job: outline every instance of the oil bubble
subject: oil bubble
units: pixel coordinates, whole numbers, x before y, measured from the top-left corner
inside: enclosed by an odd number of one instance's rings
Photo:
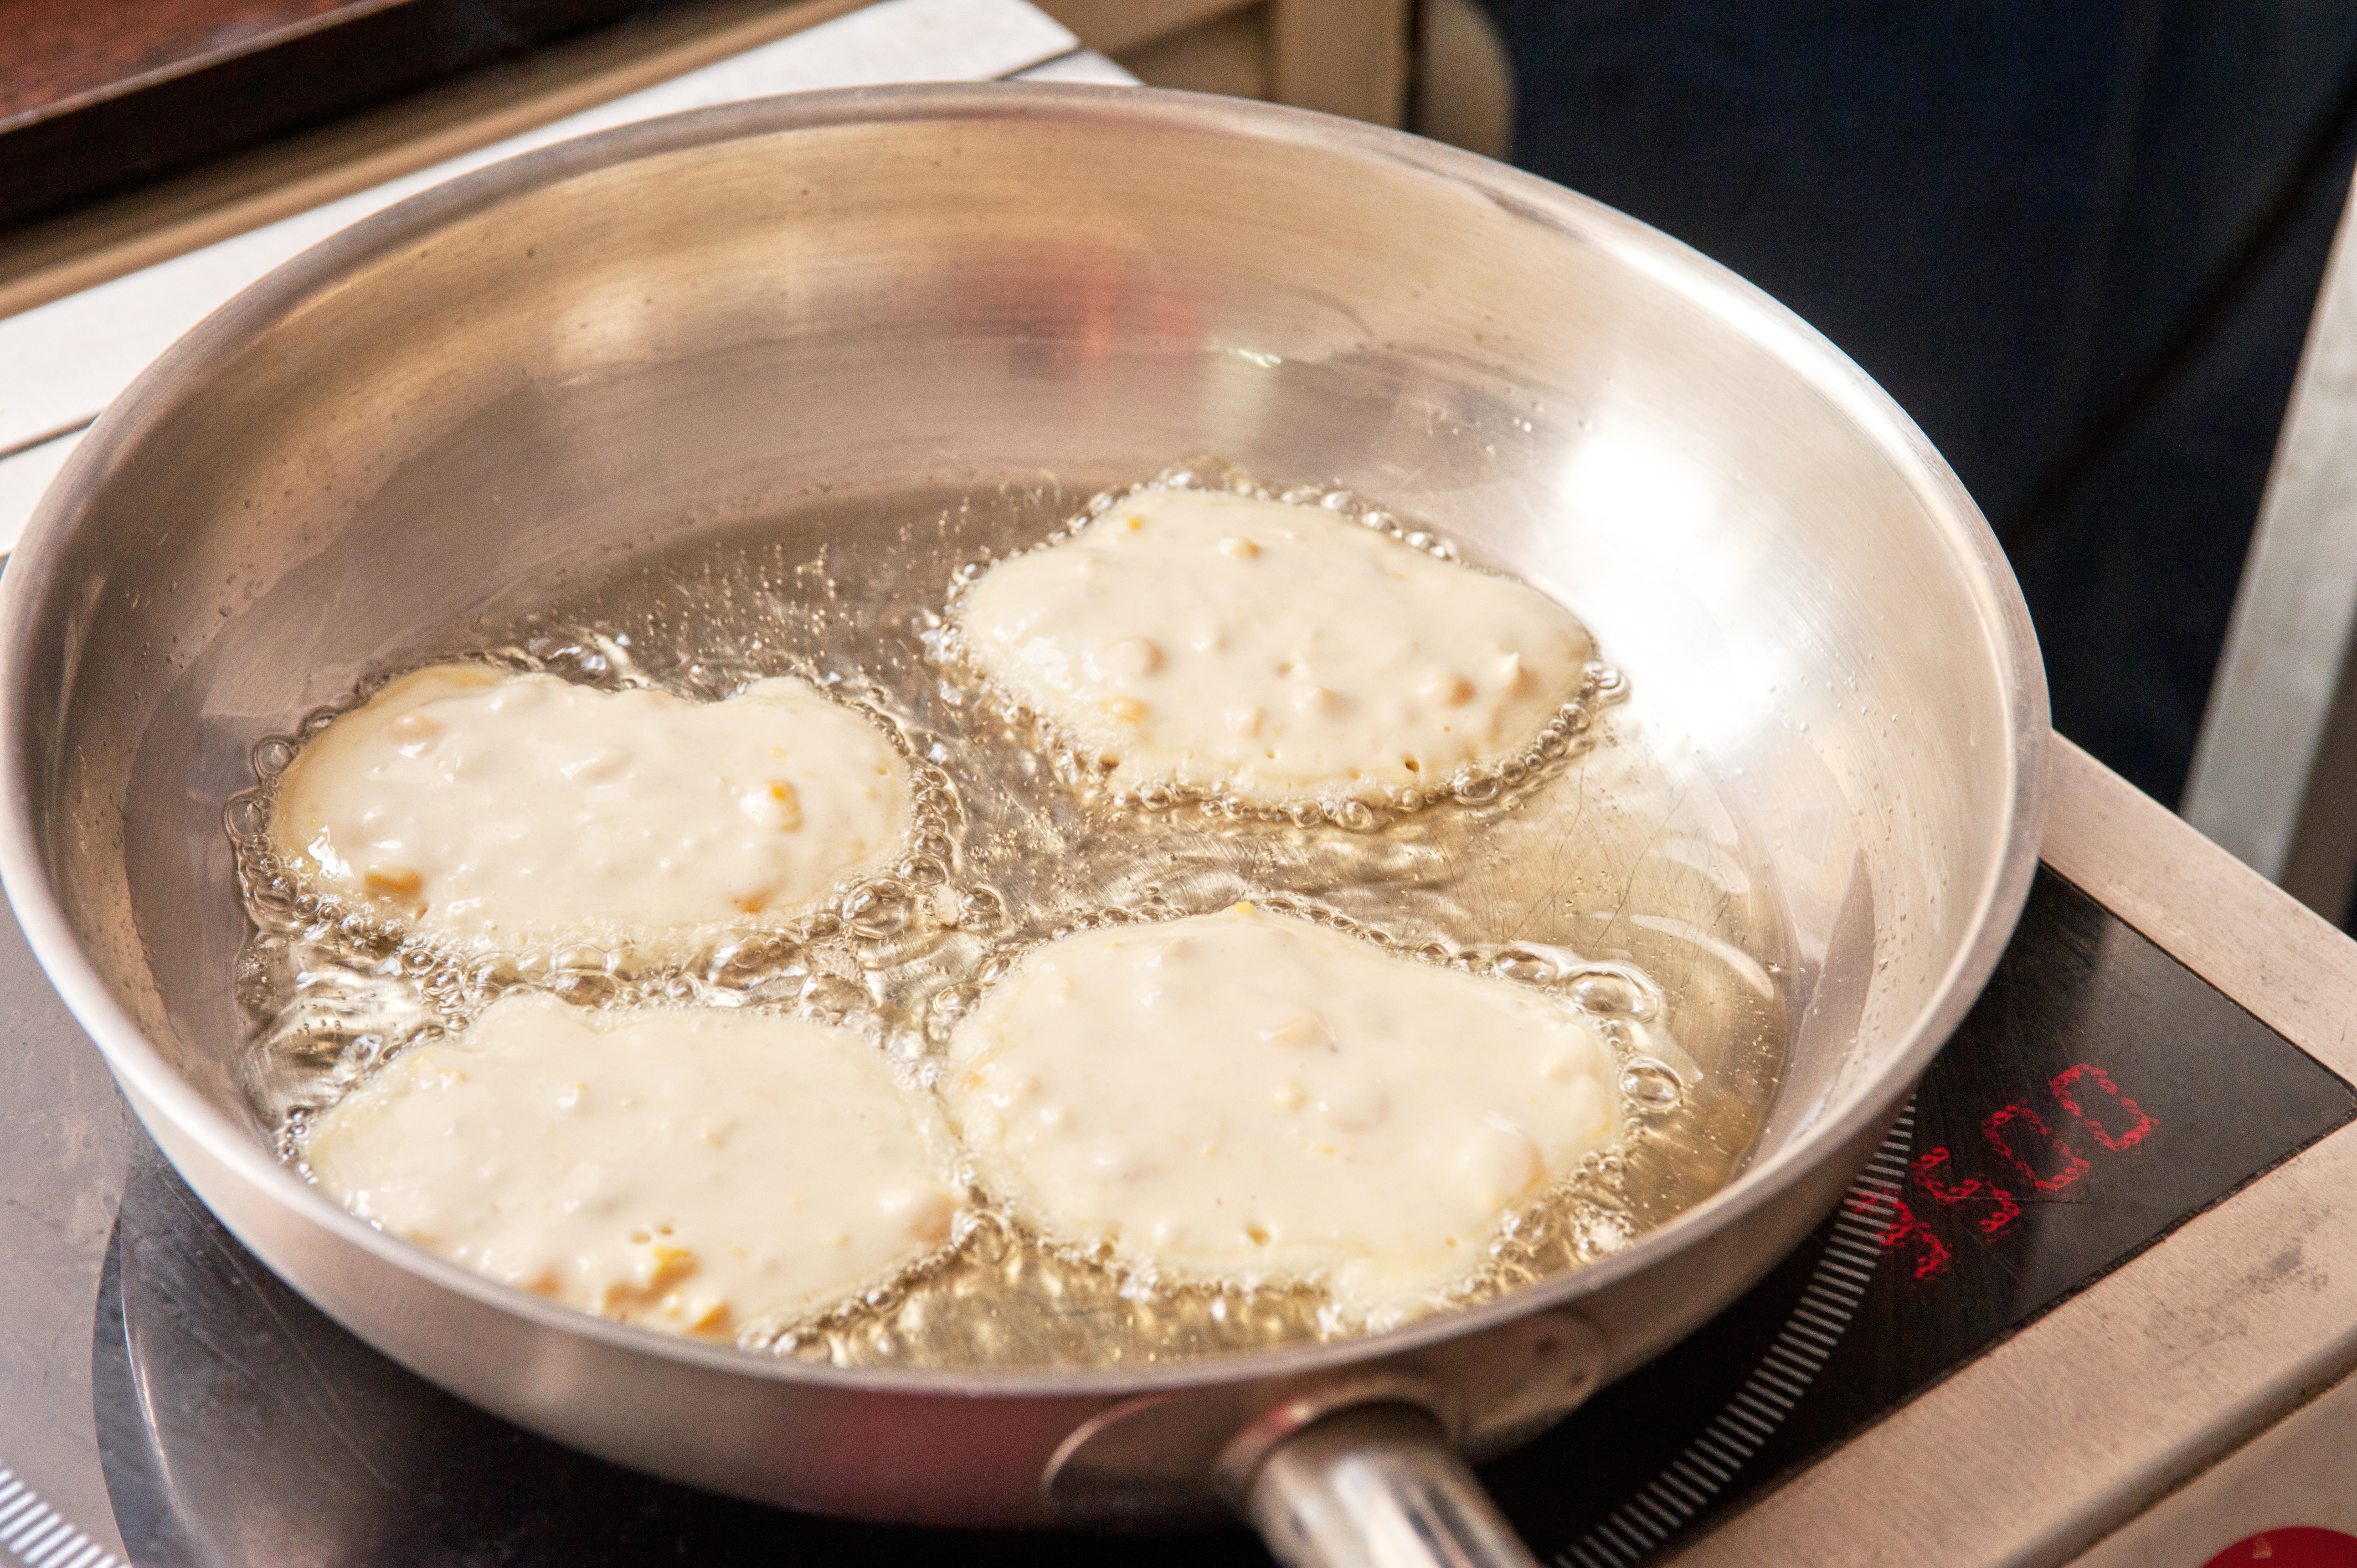
[[[1625,1063],[1619,1081],[1621,1093],[1638,1110],[1648,1112],[1662,1112],[1675,1110],[1684,1099],[1684,1085],[1674,1070],[1656,1059],[1640,1057]]]
[[[1500,977],[1528,984],[1544,984],[1554,976],[1555,966],[1544,957],[1522,948],[1509,948],[1501,952],[1491,963],[1491,972]]]
[[[246,790],[231,797],[224,805],[224,825],[233,840],[247,843],[260,841],[266,832],[269,818],[268,799],[259,790]]]
[[[562,1000],[576,1006],[593,1007],[601,1005],[614,999],[617,989],[615,979],[601,971],[560,971],[552,980],[550,990]]]
[[[860,885],[845,897],[840,906],[841,918],[856,935],[873,939],[896,935],[909,924],[912,915],[912,903],[907,888],[896,881],[880,877]]]
[[[747,990],[756,987],[790,966],[800,955],[799,944],[787,935],[762,935],[726,943],[715,950],[706,969],[706,977],[712,984],[729,990]]]
[[[866,1005],[867,994],[861,987],[839,976],[824,973],[813,973],[804,983],[801,999],[803,1006],[814,1015],[825,1021],[837,1021]]]
[[[978,931],[995,929],[1005,920],[1006,910],[1005,898],[996,889],[988,886],[977,885],[966,888],[959,897],[955,920],[961,929]]]
[[[945,1036],[949,1029],[968,1013],[979,996],[979,988],[972,984],[953,984],[935,993],[928,1004],[928,1033]]]
[[[526,983],[526,978],[518,963],[509,955],[498,955],[478,963],[468,978],[470,987],[479,998],[487,1002]]]
[[[1593,1015],[1650,1021],[1657,1010],[1650,990],[1632,976],[1615,969],[1592,968],[1571,977],[1564,989],[1575,1004]]]
[[[1488,804],[1497,800],[1501,792],[1501,785],[1496,775],[1484,772],[1469,772],[1458,777],[1451,786],[1451,795],[1460,804],[1471,806]]]

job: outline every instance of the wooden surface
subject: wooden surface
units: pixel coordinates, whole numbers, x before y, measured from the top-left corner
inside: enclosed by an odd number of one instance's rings
[[[84,0],[0,0],[0,133],[48,118],[345,22],[415,0],[145,0],[92,5]]]
[[[854,9],[864,0],[697,0],[549,47],[523,58],[461,73],[457,79],[137,188],[43,220],[10,228],[0,217],[0,317],[5,317],[446,159],[744,51]],[[10,177],[0,157],[0,193]]]
[[[1154,45],[1187,30],[1251,5],[1251,0],[1034,0],[1041,8],[1072,31],[1088,47],[1117,58],[1141,47]]]
[[[708,5],[712,0],[0,0],[0,229],[18,227],[400,98],[557,42],[658,13]]]
[[[498,95],[477,120],[444,124],[436,134],[380,147],[377,166],[407,170],[333,199],[317,199],[329,181],[351,177],[350,166],[325,166],[311,182],[293,181],[266,193],[274,199],[302,194],[307,182],[315,201],[281,218],[0,320],[0,467],[39,461],[41,449],[88,423],[174,339],[269,270],[371,213],[468,172],[560,141],[684,111],[834,85],[985,80],[1061,63],[1066,76],[1086,66],[1071,32],[1021,0],[878,0],[852,13],[650,83],[628,75],[651,64],[640,55],[601,75],[568,80],[562,91],[525,98]],[[812,9],[855,0],[797,0],[764,14],[763,25],[817,20]],[[569,97],[575,107],[557,118],[547,110]],[[126,246],[86,261],[119,260]],[[416,162],[430,146],[441,156]]]
[[[683,18],[801,8],[786,0],[748,5],[746,0],[0,0],[0,281],[45,267],[81,241],[30,231],[81,227],[105,207],[246,158],[332,132],[349,121],[441,93],[488,70],[531,65],[548,48],[613,34],[664,31]],[[1269,99],[1389,124],[1401,124],[1406,99],[1409,0],[1045,0],[1042,8],[1152,83]]]
[[[1276,0],[1272,26],[1275,98],[1281,102],[1388,125],[1402,124],[1406,102],[1410,0]]]
[[[1270,31],[1272,5],[1261,4],[1238,8],[1124,50],[1116,59],[1141,81],[1153,86],[1266,101],[1276,98]]]
[[[1069,27],[1090,48],[1101,50],[1151,85],[1260,98],[1390,125],[1403,124],[1407,98],[1411,0],[1036,0],[1041,8]]]

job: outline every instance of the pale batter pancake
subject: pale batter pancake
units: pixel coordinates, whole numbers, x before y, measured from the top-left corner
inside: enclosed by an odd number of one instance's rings
[[[1577,1015],[1526,989],[1386,954],[1356,939],[1241,906],[1219,915],[1085,933],[1028,951],[953,1030],[946,1096],[985,1184],[1057,1238],[1111,1242],[1120,1255],[1201,1279],[1322,1279],[1344,1309],[1378,1323],[1429,1308],[1437,1293],[1480,1267],[1500,1217],[1614,1133],[1613,1058]]]
[[[1318,795],[1374,799],[1386,791],[1444,785],[1458,768],[1518,755],[1578,688],[1593,642],[1565,609],[1529,586],[1451,564],[1326,510],[1188,489],[1146,489],[1127,498],[1068,540],[999,563],[976,581],[955,612],[972,654],[993,682],[1115,768],[1115,787],[1171,782],[1267,802]]]
[[[872,1046],[849,1031],[804,1021],[715,1009],[587,1013],[538,995],[499,1002],[463,1037],[411,1048],[311,1123],[302,1151],[321,1187],[361,1218],[491,1278],[613,1319],[717,1337],[827,1308],[945,1241],[952,1211],[943,1137],[925,1102],[899,1090]]]
[[[609,693],[541,675],[511,675],[471,663],[432,667],[397,680],[305,745],[279,784],[271,827],[278,853],[323,891],[398,908],[421,929],[446,939],[506,945],[604,932],[640,935],[792,916],[843,881],[891,860],[909,827],[910,791],[906,765],[883,735],[852,713],[791,678],[762,680],[726,702],[700,703],[647,689]]]

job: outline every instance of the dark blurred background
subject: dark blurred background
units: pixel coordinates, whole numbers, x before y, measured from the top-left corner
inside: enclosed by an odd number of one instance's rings
[[[2357,5],[2331,0],[1482,0],[1512,61],[1512,161],[1641,217],[1729,265],[1791,306],[1880,380],[1947,456],[2005,540],[2029,601],[2048,664],[2057,727],[2165,802],[2179,799],[2320,274],[2357,156]]]

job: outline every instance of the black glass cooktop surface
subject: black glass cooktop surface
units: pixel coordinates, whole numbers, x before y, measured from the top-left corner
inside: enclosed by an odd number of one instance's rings
[[[1485,1476],[1535,1551],[1571,1568],[1634,1563],[1841,1440],[2357,1112],[2352,1089],[2060,878],[2044,870],[1998,974],[1844,1207],[1793,1256],[1727,1313]],[[888,1563],[951,1553],[966,1562],[1101,1562],[1104,1541],[1071,1535],[967,1534],[851,1525],[719,1498],[618,1469],[522,1432],[425,1385],[344,1333],[279,1283],[210,1218],[152,1147],[135,1156],[105,1266],[94,1346],[95,1406],[108,1489],[131,1557],[141,1565],[308,1563],[355,1564]],[[1250,1537],[1235,1531],[1124,1541],[1126,1562],[1265,1562]]]

